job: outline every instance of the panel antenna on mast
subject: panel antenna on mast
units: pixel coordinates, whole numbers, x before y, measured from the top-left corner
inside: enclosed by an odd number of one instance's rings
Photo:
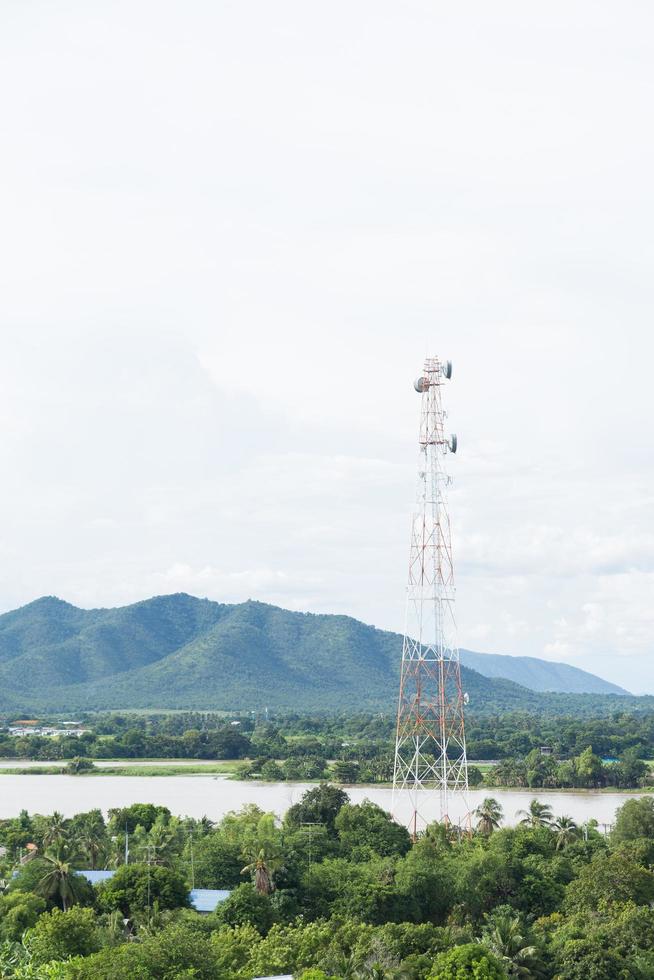
[[[449,824],[454,813],[463,814],[469,830],[470,818],[467,800],[468,780],[464,722],[464,705],[468,701],[462,690],[454,611],[454,573],[446,489],[450,481],[445,468],[445,456],[457,452],[457,435],[445,436],[441,389],[444,381],[452,377],[452,362],[428,357],[423,373],[414,383],[415,390],[421,395],[419,442],[420,453],[417,508],[412,520],[406,618],[397,719],[393,790],[393,808],[397,807],[401,796],[408,794],[411,809],[409,827],[414,839],[428,821],[426,813],[435,794],[439,798],[440,820]]]

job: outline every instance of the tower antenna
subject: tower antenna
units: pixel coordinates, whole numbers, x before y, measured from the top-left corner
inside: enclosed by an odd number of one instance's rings
[[[397,720],[393,786],[393,810],[398,805],[400,792],[408,794],[411,807],[409,829],[414,839],[427,822],[426,809],[435,793],[439,794],[440,820],[447,824],[451,820],[450,805],[460,813],[463,809],[469,830],[470,817],[467,799],[468,779],[464,721],[465,696],[462,689],[454,610],[454,572],[446,491],[451,479],[446,473],[445,456],[457,452],[457,436],[445,436],[442,386],[452,375],[452,362],[427,357],[423,373],[413,385],[421,397],[419,440],[420,453],[417,506],[412,520],[406,614]]]

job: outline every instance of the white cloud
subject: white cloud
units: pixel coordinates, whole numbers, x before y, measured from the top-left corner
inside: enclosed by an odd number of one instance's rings
[[[418,405],[410,384],[426,351],[453,357],[456,373],[447,394],[451,428],[460,436],[452,501],[461,645],[571,660],[635,688],[654,690],[652,600],[654,503],[651,443],[652,171],[654,141],[649,124],[654,13],[646,7],[619,12],[581,0],[543,12],[515,2],[467,9],[410,3],[330,4],[329,13],[295,0],[250,5],[122,0],[103,12],[75,0],[65,10],[17,5],[0,13],[0,84],[15,95],[1,110],[7,150],[0,161],[0,202],[6,234],[0,243],[0,442],[2,446],[0,608],[53,592],[88,605],[125,602],[168,588],[203,592],[217,599],[260,598],[299,608],[344,612],[401,630]]]

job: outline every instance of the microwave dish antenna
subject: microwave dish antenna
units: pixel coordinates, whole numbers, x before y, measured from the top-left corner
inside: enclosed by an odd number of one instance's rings
[[[446,825],[463,816],[470,832],[471,818],[468,802],[468,774],[464,719],[464,709],[468,699],[462,688],[454,609],[454,568],[447,491],[451,479],[447,473],[446,456],[457,451],[457,435],[446,435],[442,391],[452,372],[451,362],[429,357],[413,386],[421,396],[418,442],[419,454],[417,503],[412,521],[406,611],[397,717],[393,781],[393,812],[401,810],[414,840],[432,819],[439,803],[440,819]]]

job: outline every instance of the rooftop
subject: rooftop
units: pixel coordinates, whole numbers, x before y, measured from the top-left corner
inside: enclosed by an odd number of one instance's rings
[[[192,907],[199,913],[209,913],[214,912],[218,905],[226,900],[230,894],[230,890],[222,889],[192,889],[188,896]],[[95,885],[111,879],[116,871],[111,869],[94,870],[88,869],[80,869],[76,872],[86,878],[91,884]]]

